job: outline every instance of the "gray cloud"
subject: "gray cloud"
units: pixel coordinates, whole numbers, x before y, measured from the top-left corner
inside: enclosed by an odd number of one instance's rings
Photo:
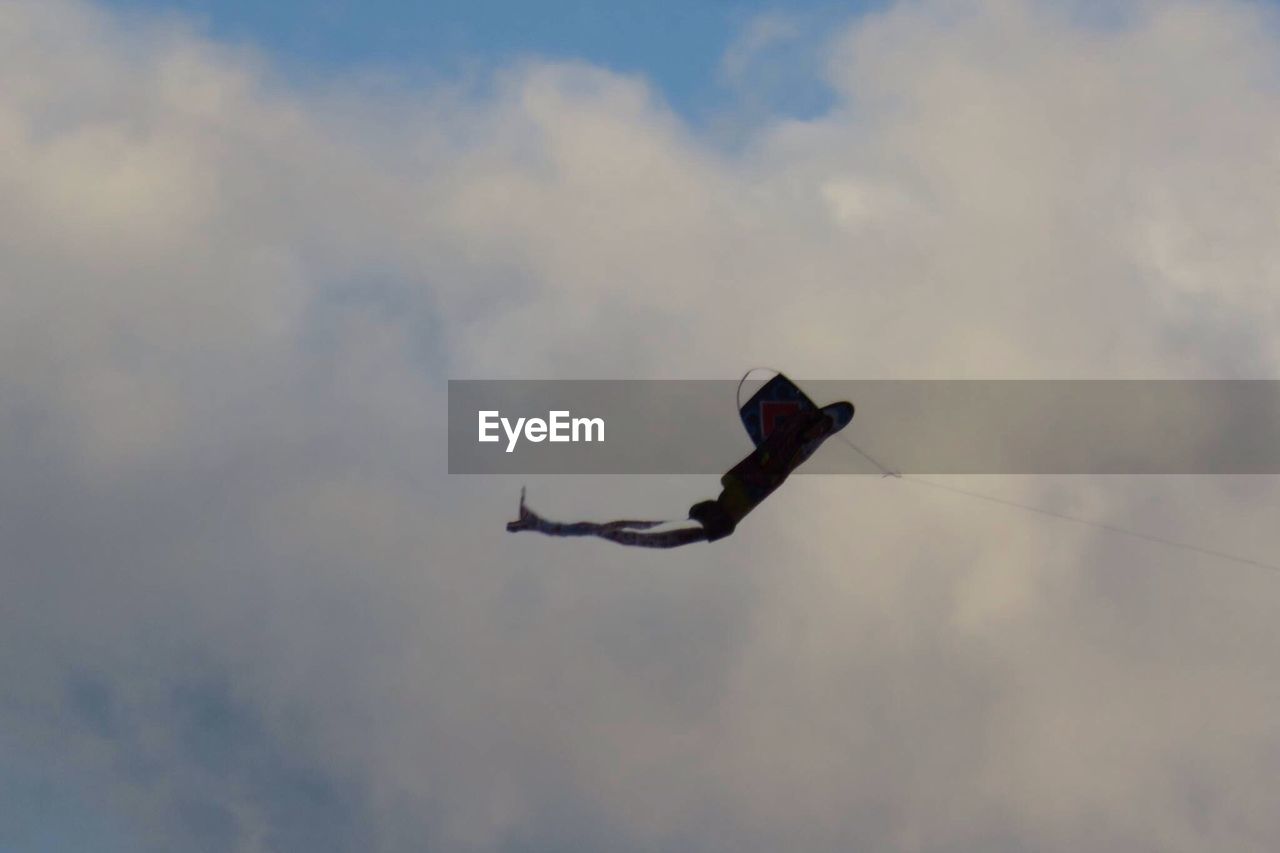
[[[1275,371],[1277,107],[1274,23],[1259,6],[1139,3],[1121,20],[1022,1],[902,4],[853,23],[827,46],[835,106],[816,119],[763,122],[740,151],[717,147],[669,111],[643,81],[569,63],[504,68],[480,91],[347,80],[286,85],[263,57],[214,43],[177,25],[121,21],[81,2],[18,0],[0,11],[0,535],[4,544],[0,628],[0,749],[51,779],[68,810],[107,816],[132,849],[1161,850],[1272,849],[1280,835],[1273,794],[1280,763],[1277,579],[885,481],[800,477],[726,543],[669,555],[502,535],[518,483],[446,476],[443,379],[451,377],[727,377],[760,362],[812,377],[1271,377]],[[982,487],[1113,522],[1258,554],[1275,553],[1271,480],[995,480]],[[703,479],[549,478],[529,485],[548,515],[658,515],[686,506],[715,485]],[[41,831],[0,806],[0,842],[23,846]]]

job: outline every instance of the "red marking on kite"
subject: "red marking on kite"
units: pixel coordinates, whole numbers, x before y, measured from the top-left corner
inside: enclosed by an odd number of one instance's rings
[[[761,406],[761,432],[762,438],[766,438],[770,435],[777,423],[786,417],[800,411],[802,407],[798,401],[762,401]]]

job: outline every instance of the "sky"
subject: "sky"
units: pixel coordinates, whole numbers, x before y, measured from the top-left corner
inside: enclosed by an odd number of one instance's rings
[[[1067,3],[1032,0],[912,0],[867,8],[638,5],[492,6],[211,4],[4,0],[0,13],[0,773],[0,851],[268,851],[1274,850],[1280,842],[1279,583],[1276,574],[873,477],[795,477],[725,541],[663,554],[503,532],[522,484],[549,517],[666,517],[715,491],[710,477],[460,477],[446,474],[445,399],[447,378],[731,378],[760,363],[810,378],[1277,378],[1280,311],[1280,36],[1273,6],[1237,2]],[[1280,485],[1271,477],[966,477],[952,484],[1275,563]]]
[[[729,49],[754,41],[759,51],[770,55],[772,79],[754,81],[772,109],[796,115],[813,115],[829,104],[829,95],[806,50],[822,29],[885,5],[881,2],[834,3],[823,0],[778,4],[749,0],[713,0],[705,3],[639,2],[592,3],[578,0],[526,3],[496,0],[417,3],[404,0],[254,3],[232,0],[109,0],[107,6],[138,16],[174,15],[218,40],[253,45],[268,53],[278,68],[302,77],[360,70],[419,79],[459,78],[477,74],[520,58],[537,57],[582,61],[617,72],[643,74],[663,99],[692,121],[741,96],[740,84],[723,66]]]

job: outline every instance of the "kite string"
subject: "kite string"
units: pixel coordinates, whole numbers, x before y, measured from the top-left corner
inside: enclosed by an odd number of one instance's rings
[[[1126,528],[1111,524],[1050,509],[1033,504],[1000,497],[890,470],[877,461],[845,436],[839,436],[845,443],[878,468],[884,477],[891,477],[940,490],[1079,524],[1145,541],[1280,573],[1280,566],[1258,560],[1165,537]]]
[[[845,435],[839,433],[836,437],[869,462],[880,472],[882,478],[890,477],[996,504],[1063,520],[1105,531],[1199,554],[1280,573],[1280,566],[1251,558],[1131,529],[1050,509],[1030,503],[1003,498],[993,495],[950,485],[912,475],[905,475],[884,465]],[[735,403],[741,408],[741,388],[753,372],[764,370],[779,373],[776,369],[767,367],[753,367],[739,380]]]
[[[836,437],[850,447],[879,470],[882,478],[891,477],[899,479],[903,479],[902,473],[896,470],[890,469],[862,449],[846,436],[839,433]]]
[[[899,475],[899,479],[981,500],[1075,523],[1153,543],[1280,573],[1280,566],[1262,561],[1165,537],[1126,528],[1092,519],[1081,517],[1035,505],[958,487],[910,475]]]

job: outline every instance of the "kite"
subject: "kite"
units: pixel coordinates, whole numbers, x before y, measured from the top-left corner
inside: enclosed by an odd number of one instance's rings
[[[658,530],[671,522],[622,520],[600,523],[588,521],[564,523],[544,519],[526,506],[522,488],[518,520],[507,523],[508,532],[531,530],[552,536],[569,537],[593,536],[633,547],[670,548],[702,541],[713,542],[731,535],[740,521],[774,491],[830,437],[848,425],[854,414],[854,406],[845,400],[819,408],[791,380],[779,373],[762,386],[738,412],[755,449],[721,478],[722,491],[716,499],[698,502],[689,509],[688,518],[697,524]]]

